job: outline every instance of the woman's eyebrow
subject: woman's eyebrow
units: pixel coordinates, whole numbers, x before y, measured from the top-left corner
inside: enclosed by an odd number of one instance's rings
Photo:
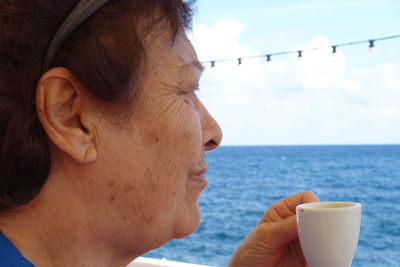
[[[183,69],[191,67],[194,67],[198,69],[201,73],[204,72],[205,68],[205,67],[198,59],[194,59],[196,60],[193,60],[189,63],[183,65],[182,68]]]

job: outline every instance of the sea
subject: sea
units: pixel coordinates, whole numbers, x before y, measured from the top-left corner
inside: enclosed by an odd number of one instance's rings
[[[201,211],[201,222],[197,230],[187,238],[172,241],[160,248],[145,255],[147,257],[214,266],[226,266],[232,253],[246,235],[256,224],[268,206],[280,199],[297,192],[310,190],[316,193],[322,201],[356,201],[362,204],[362,222],[360,238],[352,267],[400,267],[400,145],[337,145],[333,146],[223,146],[207,154],[207,161],[209,168],[207,175],[208,185],[198,201]]]

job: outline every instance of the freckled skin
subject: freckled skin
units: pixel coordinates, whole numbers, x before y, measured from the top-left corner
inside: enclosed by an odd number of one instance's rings
[[[172,47],[169,32],[165,38],[156,38],[148,52],[147,75],[134,112],[122,128],[105,121],[97,128],[98,150],[98,157],[87,175],[92,177],[95,181],[83,198],[90,213],[89,217],[98,228],[102,240],[110,240],[119,246],[125,244],[127,250],[134,248],[142,253],[160,246],[172,239],[184,237],[193,232],[199,223],[199,215],[197,199],[207,182],[203,179],[193,178],[195,172],[199,172],[204,164],[205,152],[215,148],[221,140],[221,132],[218,125],[209,114],[195,94],[194,90],[199,87],[200,69],[193,64],[197,59],[194,49],[184,34],[180,32]],[[212,140],[213,146],[206,146]]]
[[[158,190],[158,186],[156,182],[152,182],[149,184],[150,188],[150,192],[156,192]]]
[[[135,189],[135,186],[132,184],[126,183],[123,188],[123,189],[125,192],[129,192]]]
[[[195,90],[198,86],[201,70],[193,47],[181,31],[174,42],[166,24],[160,22],[151,37],[151,41],[145,44],[147,59],[140,91],[132,109],[126,108],[126,114],[120,114],[124,122],[118,123],[108,114],[102,103],[89,94],[66,68],[54,68],[44,74],[37,86],[37,106],[44,110],[46,105],[54,107],[48,112],[37,111],[44,129],[51,140],[49,144],[52,166],[49,176],[40,192],[31,202],[16,208],[5,216],[0,216],[1,232],[14,238],[12,242],[28,260],[38,266],[84,266],[93,267],[124,266],[133,259],[174,239],[186,236],[194,231],[200,221],[197,200],[207,183],[204,177],[205,169],[205,152],[216,148],[220,144],[221,134],[219,127],[196,96]]]
[[[115,200],[116,196],[112,194],[110,194],[109,201],[112,202]]]

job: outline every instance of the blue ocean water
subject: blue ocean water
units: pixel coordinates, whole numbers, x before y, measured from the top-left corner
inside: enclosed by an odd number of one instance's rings
[[[363,206],[363,213],[361,233],[356,255],[351,267],[400,267],[400,145],[370,146],[258,146],[226,146],[208,153],[207,158],[209,169],[207,176],[208,184],[199,201],[202,214],[202,221],[197,231],[187,238],[173,241],[144,256],[215,266],[225,266],[230,256],[239,243],[258,221],[267,207],[277,200],[299,191],[312,190],[324,201],[335,200],[360,202]]]

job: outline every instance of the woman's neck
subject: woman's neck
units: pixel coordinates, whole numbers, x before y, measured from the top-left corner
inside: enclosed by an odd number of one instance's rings
[[[15,208],[0,215],[0,230],[11,242],[27,260],[36,266],[50,266],[54,267],[75,266],[95,267],[126,266],[131,260],[140,255],[123,254],[121,248],[112,247],[100,232],[93,224],[89,214],[77,197],[73,194],[73,190],[69,190],[64,186],[62,190],[54,190],[54,185],[52,185],[52,192],[47,192],[46,185],[37,197],[29,203],[23,206]]]

